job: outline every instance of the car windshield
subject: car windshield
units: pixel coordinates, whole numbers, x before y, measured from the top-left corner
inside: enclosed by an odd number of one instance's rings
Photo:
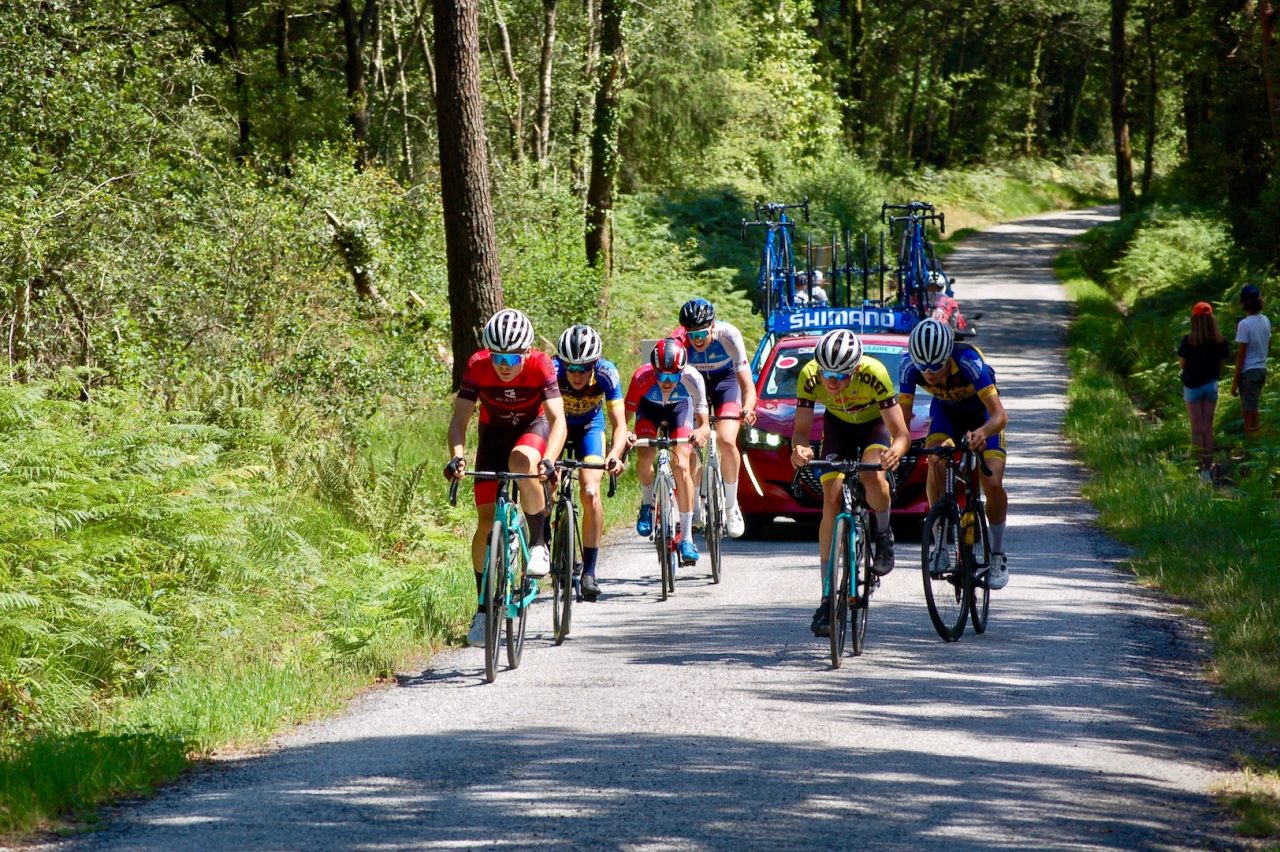
[[[769,374],[760,394],[763,399],[794,399],[797,394],[798,375],[805,365],[812,360],[815,350],[814,346],[796,346],[780,349],[770,368]],[[901,346],[867,343],[864,337],[864,351],[882,363],[896,384],[902,359],[906,352]],[[924,388],[918,388],[915,400],[916,413],[927,413],[930,396]],[[923,400],[923,412],[919,411]]]

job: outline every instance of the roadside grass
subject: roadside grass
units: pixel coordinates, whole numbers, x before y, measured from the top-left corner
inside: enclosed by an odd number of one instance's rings
[[[1276,572],[1274,555],[1280,542],[1280,522],[1274,481],[1265,471],[1275,468],[1276,448],[1253,448],[1253,465],[1259,474],[1241,478],[1233,487],[1219,489],[1201,481],[1188,457],[1186,426],[1175,407],[1164,420],[1140,411],[1116,366],[1129,363],[1132,334],[1110,293],[1085,274],[1078,254],[1066,254],[1055,265],[1079,311],[1069,336],[1072,376],[1065,430],[1093,474],[1083,493],[1099,510],[1102,525],[1137,551],[1130,566],[1140,580],[1177,598],[1209,626],[1213,654],[1210,674],[1241,706],[1251,725],[1272,741],[1280,741],[1280,572]],[[1236,776],[1219,794],[1238,816],[1240,833],[1255,837],[1280,838],[1280,766],[1256,766]]]

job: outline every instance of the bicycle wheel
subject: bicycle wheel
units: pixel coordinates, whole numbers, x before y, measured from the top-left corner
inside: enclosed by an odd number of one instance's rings
[[[705,495],[704,536],[711,565],[713,583],[719,583],[721,579],[721,559],[720,546],[724,531],[724,487],[720,469],[716,466],[710,469],[708,489]]]
[[[670,558],[672,549],[673,533],[670,527],[669,495],[660,476],[657,482],[656,500],[654,509],[655,533],[654,538],[659,565],[660,599],[666,601],[669,595],[667,579],[670,572]]]
[[[966,570],[960,542],[959,513],[954,504],[944,501],[934,505],[927,516],[922,541],[922,572],[926,600],[933,625],[941,638],[949,642],[959,639],[965,627],[972,580],[972,575]]]
[[[828,560],[828,574],[827,578],[830,627],[829,639],[832,668],[840,668],[848,634],[849,620],[849,594],[852,556],[848,515],[837,516],[831,543],[832,552]]]
[[[983,510],[975,513],[977,520],[976,541],[969,560],[972,579],[969,607],[970,622],[975,634],[983,634],[986,630],[988,622],[990,593],[987,575],[991,560],[990,542],[987,519]],[[976,574],[980,569],[981,575]]]
[[[485,583],[485,669],[487,681],[491,683],[496,679],[501,642],[502,618],[505,611],[505,599],[507,568],[505,563],[507,551],[505,545],[504,524],[499,520],[494,523],[491,531],[486,556]]]
[[[869,600],[875,579],[870,570],[872,562],[870,537],[868,519],[865,513],[859,513],[855,525],[853,588],[854,596],[850,598],[849,605],[852,614],[851,651],[854,656],[860,656],[864,650],[869,614]]]
[[[533,587],[533,582],[526,573],[527,559],[526,551],[521,547],[517,532],[513,532],[508,534],[514,546],[512,555],[515,561],[509,572],[511,588],[512,605],[515,609],[515,618],[511,617],[511,608],[507,609],[508,617],[506,623],[507,639],[506,643],[508,664],[511,669],[518,668],[521,660]]]
[[[569,634],[574,596],[573,570],[576,553],[576,513],[572,500],[562,500],[557,507],[555,518],[552,559],[553,623],[553,638],[556,645],[561,645]]]

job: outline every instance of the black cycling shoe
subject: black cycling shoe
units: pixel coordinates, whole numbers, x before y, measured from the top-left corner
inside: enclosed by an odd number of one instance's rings
[[[582,599],[587,602],[595,602],[600,594],[600,589],[595,577],[591,575],[584,574],[581,578],[581,589]]]
[[[871,572],[879,576],[885,576],[894,569],[894,538],[892,528],[886,528],[886,530],[876,536],[876,551],[874,560],[871,566]]]
[[[811,623],[811,630],[816,637],[830,636],[830,617],[829,600],[824,597],[816,610]]]

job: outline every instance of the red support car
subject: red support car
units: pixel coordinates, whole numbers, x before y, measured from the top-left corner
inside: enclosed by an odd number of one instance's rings
[[[791,438],[796,402],[797,378],[802,368],[812,359],[819,334],[805,333],[780,337],[760,359],[756,385],[759,398],[756,425],[740,430],[739,442],[743,458],[743,471],[738,484],[739,504],[747,524],[748,535],[758,535],[766,523],[780,516],[817,522],[822,514],[822,490],[816,476],[806,468],[797,475],[791,463]],[[897,486],[892,508],[894,521],[916,523],[922,520],[929,509],[925,492],[926,465],[919,462],[918,452],[928,432],[930,396],[919,388],[909,422],[913,444],[895,474]],[[865,354],[882,362],[896,382],[901,359],[908,356],[906,334],[877,333],[862,336]],[[811,439],[816,457],[821,458],[822,416],[815,418]],[[821,415],[823,408],[820,404],[816,410]]]

